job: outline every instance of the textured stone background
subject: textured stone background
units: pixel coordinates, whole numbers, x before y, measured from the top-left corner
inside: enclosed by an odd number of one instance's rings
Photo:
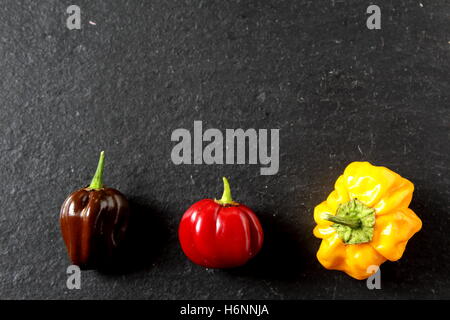
[[[376,1],[382,10],[382,31],[369,31],[365,26],[367,1],[72,1],[30,1],[2,0],[0,12],[0,298],[186,299],[257,298],[261,299],[324,298],[450,298],[450,218],[450,150],[449,146],[450,112],[450,6],[447,1],[385,1]],[[415,182],[416,189],[412,207],[424,221],[423,230],[412,239],[404,256],[399,262],[382,265],[382,290],[368,291],[364,281],[356,281],[342,273],[324,270],[314,257],[320,241],[313,237],[313,208],[331,192],[335,180],[350,161],[365,160],[389,167]],[[100,149],[107,152],[105,182],[126,194],[144,219],[144,245],[133,250],[128,269],[113,273],[83,272],[81,291],[67,291],[65,270],[69,263],[59,231],[58,217],[60,205],[70,192],[89,183]],[[236,199],[252,208],[259,214],[266,232],[266,244],[260,255],[246,267],[230,271],[206,270],[189,262],[180,250],[176,234],[178,222],[186,208],[200,198],[221,196],[221,175],[229,176]],[[203,120],[204,128],[280,128],[280,172],[275,176],[259,176],[259,166],[172,165],[170,133],[178,127],[192,129],[194,120]],[[69,31],[65,26],[65,10],[72,3],[82,7],[82,31]]]

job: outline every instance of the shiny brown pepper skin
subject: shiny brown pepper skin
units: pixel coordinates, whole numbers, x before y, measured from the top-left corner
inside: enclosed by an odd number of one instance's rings
[[[92,189],[84,188],[72,193],[64,202],[61,208],[60,215],[60,223],[62,235],[68,251],[69,256],[73,264],[77,265],[84,269],[98,268],[103,265],[110,263],[116,251],[124,240],[129,222],[130,213],[128,201],[123,194],[116,190],[111,188]]]

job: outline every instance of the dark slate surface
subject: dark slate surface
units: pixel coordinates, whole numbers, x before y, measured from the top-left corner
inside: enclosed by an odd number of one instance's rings
[[[280,299],[313,298],[450,298],[449,141],[450,4],[441,1],[377,1],[382,10],[382,31],[369,31],[365,26],[367,1],[73,1],[82,9],[82,31],[69,31],[65,26],[67,1],[28,1],[2,0],[0,18],[0,298],[201,299],[241,298]],[[415,182],[416,189],[412,207],[424,221],[423,230],[411,240],[402,261],[382,265],[382,290],[368,291],[364,281],[356,281],[340,272],[324,270],[314,257],[320,241],[313,237],[313,208],[331,192],[335,180],[350,161],[365,160],[389,167]],[[123,191],[145,219],[145,244],[135,250],[128,270],[115,273],[83,272],[81,291],[66,289],[66,268],[69,263],[59,231],[58,218],[60,205],[70,192],[89,183],[101,149],[107,150],[106,183]],[[187,261],[180,249],[176,234],[178,222],[186,208],[200,198],[221,196],[221,175],[230,176],[235,198],[253,208],[259,214],[266,232],[265,248],[258,258],[244,268],[228,271],[206,270]],[[210,166],[174,166],[170,160],[172,130],[181,127],[192,129],[194,120],[202,120],[205,128],[280,128],[280,172],[274,176],[259,176],[259,166],[242,165]]]

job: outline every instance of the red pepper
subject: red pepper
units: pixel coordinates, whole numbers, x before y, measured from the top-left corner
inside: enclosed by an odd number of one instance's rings
[[[223,178],[224,186],[224,192],[221,200],[205,199],[197,202],[188,209],[183,216],[179,228],[179,238],[182,249],[187,257],[195,263],[208,268],[228,268],[237,267],[243,265],[260,251],[263,241],[263,231],[260,223],[257,217],[251,209],[232,200],[229,184],[226,178]]]

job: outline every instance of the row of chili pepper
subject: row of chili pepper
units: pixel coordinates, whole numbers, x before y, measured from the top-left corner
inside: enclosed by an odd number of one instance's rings
[[[349,164],[342,175],[337,179],[334,189],[325,201],[314,207],[314,218],[317,224],[313,234],[322,241],[316,257],[325,268],[344,271],[353,278],[360,279],[368,278],[373,271],[370,266],[379,266],[387,260],[394,261],[400,259],[410,238],[421,229],[422,222],[409,207],[412,197],[414,186],[411,182],[385,167],[375,166],[367,162],[354,162]],[[203,199],[193,204],[184,214],[179,224],[178,235],[182,250],[189,259],[199,265],[209,268],[231,268],[244,265],[260,251],[263,245],[264,232],[258,217],[250,208],[233,200],[227,178],[223,178],[224,190],[221,200]],[[101,152],[97,169],[90,185],[74,192],[64,201],[60,214],[61,231],[72,263],[87,269],[109,262],[126,238],[130,217],[130,207],[125,196],[117,190],[103,186],[104,152]]]

